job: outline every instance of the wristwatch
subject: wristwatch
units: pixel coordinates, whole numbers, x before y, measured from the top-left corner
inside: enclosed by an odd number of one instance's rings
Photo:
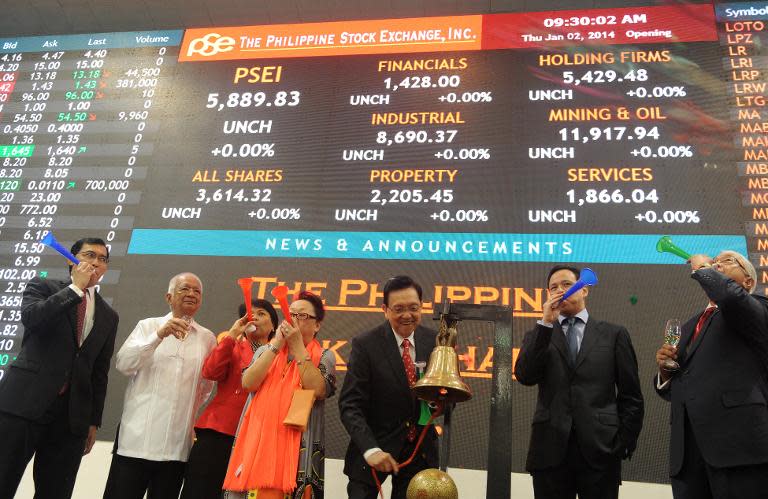
[[[268,349],[274,353],[276,355],[280,354],[278,348],[274,346],[271,342],[268,342],[266,345]]]

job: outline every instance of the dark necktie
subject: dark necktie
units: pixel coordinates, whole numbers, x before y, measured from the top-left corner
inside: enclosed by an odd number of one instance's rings
[[[577,333],[575,327],[577,317],[570,317],[565,321],[567,324],[566,338],[567,337],[568,348],[572,363],[575,364],[579,349]]]
[[[703,312],[698,321],[695,328],[694,333],[692,337],[691,342],[692,343],[696,340],[710,316],[713,314],[717,307],[709,307]]]
[[[408,382],[411,387],[416,383],[417,379],[415,366],[410,353],[410,343],[408,339],[404,339],[402,343],[403,352],[402,357],[406,375]],[[407,437],[409,442],[415,441],[417,433],[416,425],[414,423],[408,427]]]
[[[77,346],[79,347],[82,342],[83,332],[85,321],[87,306],[88,299],[88,295],[87,290],[79,303],[77,309],[76,332]]]

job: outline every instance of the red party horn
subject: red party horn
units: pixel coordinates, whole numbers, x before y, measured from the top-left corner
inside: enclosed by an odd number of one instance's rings
[[[283,285],[282,286],[278,286],[272,289],[271,293],[274,298],[278,300],[285,320],[289,322],[292,326],[293,324],[290,314],[288,300],[287,298],[288,290],[287,286]]]
[[[237,281],[242,290],[245,302],[246,312],[247,319],[249,322],[253,320],[252,311],[252,285],[253,281],[251,277],[245,278],[239,278]]]

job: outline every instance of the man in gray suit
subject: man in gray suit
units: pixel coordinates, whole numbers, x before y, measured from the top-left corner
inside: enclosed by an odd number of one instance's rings
[[[95,286],[108,269],[109,253],[103,239],[87,238],[76,241],[71,250],[81,262],[76,266],[70,264],[70,281],[58,281],[35,278],[28,283],[24,291],[22,303],[22,323],[25,328],[21,350],[0,385],[0,498],[13,498],[28,462],[34,454],[35,498],[70,498],[82,456],[90,451],[95,441],[96,429],[100,426],[107,386],[108,373],[118,324],[118,316],[96,291]]]
[[[544,303],[542,317],[537,326],[525,335],[515,368],[516,378],[524,385],[538,385],[538,395],[526,468],[532,475],[536,499],[573,499],[577,493],[580,499],[616,499],[621,478],[621,460],[632,455],[642,426],[644,409],[638,374],[637,362],[629,334],[625,328],[598,320],[586,311],[586,300],[589,290],[585,287],[561,302],[562,295],[578,280],[580,272],[577,268],[559,265],[552,268],[548,277],[549,299]]]

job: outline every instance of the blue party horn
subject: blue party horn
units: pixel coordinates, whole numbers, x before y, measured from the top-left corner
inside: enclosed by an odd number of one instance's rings
[[[44,244],[50,247],[55,250],[70,261],[76,265],[78,265],[80,262],[73,254],[59,243],[55,238],[52,232],[50,232],[40,241]]]
[[[581,289],[586,286],[592,286],[598,283],[598,279],[596,275],[592,270],[588,268],[581,269],[580,277],[565,293],[561,299],[560,302],[567,300],[568,298]]]

